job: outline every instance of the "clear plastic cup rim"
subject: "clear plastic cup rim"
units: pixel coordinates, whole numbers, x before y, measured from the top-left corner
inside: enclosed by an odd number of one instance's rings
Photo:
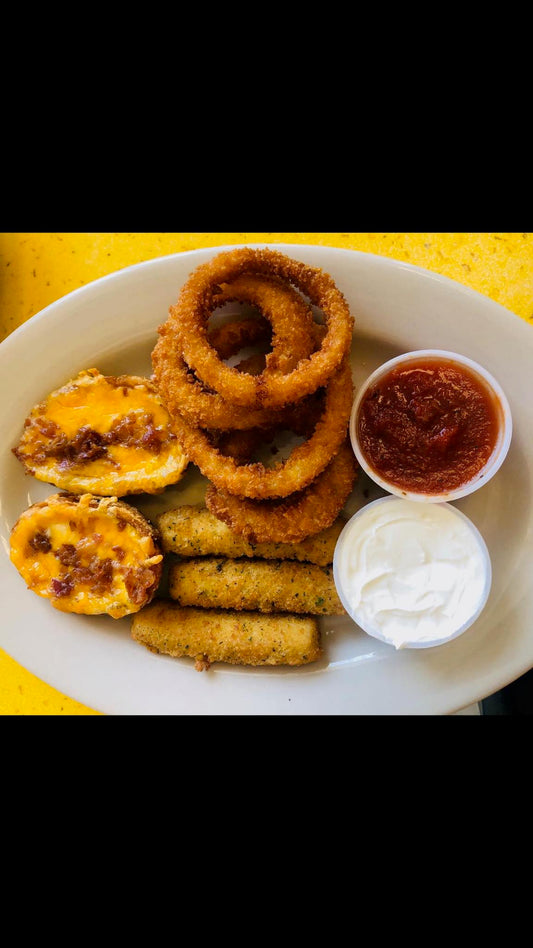
[[[464,497],[484,486],[497,472],[506,458],[512,438],[512,415],[506,395],[498,382],[482,365],[467,357],[452,351],[435,349],[424,349],[410,351],[385,362],[370,375],[357,392],[352,408],[349,426],[349,433],[353,451],[361,467],[370,478],[384,490],[400,498],[426,503],[444,503]],[[493,451],[490,457],[474,478],[457,488],[437,494],[409,491],[384,478],[374,470],[365,457],[358,438],[358,419],[360,407],[369,388],[396,366],[407,363],[413,363],[431,358],[440,359],[465,366],[475,373],[492,393],[495,402],[499,409],[499,435]]]
[[[442,637],[424,641],[413,640],[402,643],[400,649],[424,649],[438,646],[456,639],[469,629],[479,617],[486,605],[490,594],[492,583],[492,567],[490,555],[484,539],[479,530],[463,512],[448,502],[439,506],[445,507],[464,522],[472,533],[479,547],[484,567],[484,581],[481,595],[475,608],[465,621],[450,633]],[[349,617],[368,635],[394,648],[395,646],[376,627],[370,627],[351,605],[340,576],[340,563],[345,551],[346,541],[356,522],[361,519],[369,509],[379,505],[397,503],[399,499],[404,500],[409,499],[392,496],[386,496],[373,501],[361,508],[347,521],[340,534],[335,547],[333,562],[333,574],[335,586],[340,600]]]

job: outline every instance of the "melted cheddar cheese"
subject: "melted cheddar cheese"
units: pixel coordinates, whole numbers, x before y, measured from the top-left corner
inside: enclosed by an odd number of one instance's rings
[[[106,613],[115,619],[137,611],[151,599],[160,579],[163,559],[154,529],[137,510],[114,498],[97,498],[89,494],[78,497],[58,494],[39,504],[35,504],[22,514],[11,532],[11,559],[32,592],[49,600],[58,610],[88,615]]]

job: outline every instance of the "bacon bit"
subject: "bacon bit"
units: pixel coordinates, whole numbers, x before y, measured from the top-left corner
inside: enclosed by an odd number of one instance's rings
[[[116,420],[105,437],[108,444],[118,443],[125,446],[142,447],[158,455],[165,439],[164,434],[154,426],[153,415],[146,412],[139,414],[133,412]]]
[[[78,554],[75,546],[71,544],[62,544],[54,553],[54,555],[64,567],[78,566]]]
[[[28,546],[35,552],[48,552],[52,549],[52,545],[46,531],[38,531],[29,541]]]
[[[118,418],[113,422],[109,431],[106,435],[106,442],[112,444],[131,445],[135,438],[136,425],[137,419],[134,413],[131,413]]]
[[[195,670],[200,672],[209,670],[211,663],[207,655],[200,653],[195,656]]]
[[[65,469],[73,466],[81,461],[85,462],[103,457],[108,452],[101,435],[84,425],[77,433],[74,438],[69,440],[64,434],[59,434],[53,437],[47,434],[51,441],[47,444],[39,445],[33,456],[34,463],[42,463],[51,458],[56,458],[59,462],[61,468]]]
[[[67,595],[72,589],[74,585],[90,585],[92,592],[96,595],[101,595],[111,588],[114,576],[114,560],[108,557],[102,559],[97,555],[93,555],[88,562],[83,562],[82,556],[84,552],[83,539],[77,548],[71,544],[63,544],[54,554],[61,564],[68,569],[68,573],[60,580],[53,580],[52,584],[59,583],[57,588],[61,590],[66,583],[65,589],[69,586],[69,591],[56,592],[56,595]]]
[[[149,569],[142,568],[138,569],[129,568],[125,574],[124,581],[126,590],[131,601],[136,605],[144,602],[148,591],[155,585],[156,578],[153,572]]]
[[[115,554],[116,557],[119,562],[122,562],[126,555],[126,552],[122,547],[118,546],[113,546],[112,549]]]
[[[73,568],[72,573],[75,580],[78,585],[86,585],[91,586],[91,592],[96,592],[94,578],[95,580],[94,572],[91,566],[83,565],[79,564]]]
[[[93,589],[96,594],[100,595],[111,588],[114,573],[113,568],[113,560],[110,558],[101,559],[95,556],[91,561],[93,581],[94,582]]]
[[[60,431],[59,426],[51,420],[44,417],[36,416],[34,423],[38,429],[45,437],[52,438],[56,437]]]
[[[73,455],[72,460],[85,461],[89,461],[98,459],[106,455],[107,451],[105,440],[102,435],[90,428],[83,426],[69,444],[69,452],[71,451]]]
[[[74,583],[72,577],[68,574],[62,579],[52,579],[51,584],[53,595],[57,598],[63,598],[72,594],[74,587]]]

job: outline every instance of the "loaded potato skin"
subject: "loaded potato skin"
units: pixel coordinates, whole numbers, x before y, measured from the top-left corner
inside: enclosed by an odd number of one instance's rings
[[[33,408],[24,423],[24,428],[19,444],[12,450],[29,475],[66,491],[116,497],[141,493],[158,494],[167,486],[180,480],[187,466],[188,462],[174,434],[168,413],[155,386],[149,379],[136,376],[105,376],[94,368],[84,370]]]
[[[59,493],[29,507],[19,518],[12,529],[10,539],[10,558],[31,591],[49,600],[52,606],[61,611],[88,615],[105,614],[117,619],[136,612],[152,600],[161,579],[163,558],[158,531],[138,510],[114,497],[103,498],[88,494]]]

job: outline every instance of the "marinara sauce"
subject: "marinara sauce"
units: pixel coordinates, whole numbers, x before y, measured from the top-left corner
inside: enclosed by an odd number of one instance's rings
[[[502,408],[477,375],[464,366],[450,361],[429,358],[425,360],[397,365],[369,389],[360,407],[358,418],[358,435],[361,448],[369,464],[379,476],[400,488],[412,492],[437,494],[457,489],[472,480],[489,459],[497,442]]]

